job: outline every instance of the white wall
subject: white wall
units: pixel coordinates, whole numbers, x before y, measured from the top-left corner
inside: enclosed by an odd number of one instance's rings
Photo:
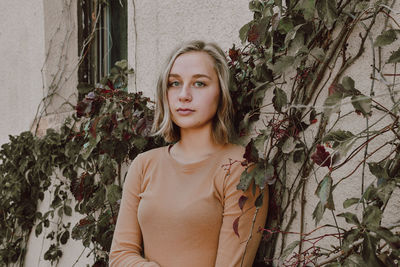
[[[251,20],[253,14],[248,10],[248,0],[206,0],[202,1],[192,0],[156,0],[152,1],[140,0],[128,0],[129,15],[128,28],[128,58],[130,66],[134,68],[136,72],[136,88],[133,76],[129,83],[130,91],[138,90],[143,92],[154,100],[155,86],[159,73],[164,62],[173,48],[185,41],[197,39],[216,42],[226,51],[231,47],[233,43],[240,44],[239,35],[239,28]],[[136,13],[136,20],[133,14]]]
[[[0,70],[0,113],[3,117],[0,121],[0,144],[7,142],[9,134],[15,135],[30,129],[37,107],[43,94],[42,85],[41,70],[44,59],[44,25],[43,4],[43,0],[0,0],[0,15],[1,19],[0,28],[0,55],[1,59]]]

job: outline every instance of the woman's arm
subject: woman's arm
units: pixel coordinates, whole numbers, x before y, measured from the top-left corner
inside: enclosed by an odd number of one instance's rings
[[[259,209],[253,225],[254,216],[256,212],[255,200],[261,194],[258,188],[254,197],[251,188],[245,192],[236,189],[239,182],[241,173],[244,168],[235,168],[226,179],[224,186],[224,202],[223,221],[221,227],[216,262],[215,267],[240,267],[244,255],[243,267],[250,267],[254,260],[262,234],[259,230],[260,227],[263,228],[265,223],[268,209],[268,189],[264,188],[264,195],[263,204]],[[244,194],[247,198],[242,212],[239,206],[239,198]],[[238,231],[239,236],[234,232],[233,223],[239,216]],[[251,236],[250,240],[247,239]]]
[[[121,204],[119,212],[110,252],[109,261],[110,267],[115,266],[125,267],[129,266],[142,267],[160,267],[157,263],[149,261],[141,256],[142,250],[142,236],[140,227],[138,222],[137,213],[138,206],[140,199],[139,195],[141,186],[142,174],[142,167],[140,163],[140,154],[132,163],[130,167],[124,183]]]

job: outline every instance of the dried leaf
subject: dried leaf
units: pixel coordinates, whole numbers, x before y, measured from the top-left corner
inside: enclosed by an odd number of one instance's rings
[[[247,145],[245,149],[245,154],[243,156],[247,161],[248,163],[257,162],[258,160],[258,153],[256,148],[255,148],[253,140],[250,140],[250,141]]]
[[[321,145],[317,145],[316,150],[311,156],[311,159],[318,165],[322,167],[329,167],[331,164],[331,157],[329,152],[325,151],[325,147]]]
[[[240,237],[238,230],[239,226],[239,222],[240,216],[236,218],[233,223],[233,229],[235,234],[239,237]]]
[[[247,202],[248,197],[244,195],[243,195],[239,198],[238,203],[239,207],[242,211],[243,209],[243,208],[245,204],[246,200]]]

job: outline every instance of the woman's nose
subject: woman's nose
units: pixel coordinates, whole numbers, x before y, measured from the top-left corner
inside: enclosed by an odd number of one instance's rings
[[[192,96],[190,91],[190,87],[187,85],[183,85],[180,91],[179,96],[179,101],[186,102],[187,102],[192,100]]]

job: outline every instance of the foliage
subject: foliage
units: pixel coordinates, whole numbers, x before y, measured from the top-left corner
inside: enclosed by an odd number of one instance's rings
[[[400,163],[399,150],[400,144],[398,107],[400,100],[395,97],[396,83],[386,82],[381,73],[384,67],[398,62],[398,49],[385,59],[381,49],[394,43],[397,39],[399,25],[395,20],[393,29],[385,29],[373,41],[371,32],[378,19],[385,18],[387,28],[391,9],[386,1],[339,1],[316,0],[280,1],[262,1],[254,0],[249,2],[249,9],[254,13],[253,20],[242,27],[239,33],[244,47],[240,49],[232,48],[229,54],[234,80],[233,93],[239,106],[237,117],[241,135],[249,134],[251,138],[247,144],[245,156],[248,162],[256,165],[252,175],[242,175],[238,188],[244,190],[253,182],[260,187],[268,182],[271,202],[264,243],[260,247],[257,260],[259,265],[278,263],[283,266],[313,265],[346,266],[394,266],[400,258],[400,235],[392,228],[382,225],[382,217],[394,190],[400,188]],[[316,231],[304,234],[305,206],[305,188],[313,175],[316,182],[315,194],[319,201],[312,214],[317,226],[322,220],[327,221],[326,210],[330,210],[335,224],[329,226],[334,232],[310,238]],[[371,55],[374,59],[370,92],[358,89],[354,79],[344,73],[366,52],[366,41],[370,42],[371,50],[379,49],[380,63],[375,63],[375,51]],[[335,192],[346,179],[355,179],[358,168],[361,167],[360,196],[343,201],[344,209],[350,209],[355,204],[362,204],[362,215],[349,210],[335,215]],[[367,126],[357,133],[337,127],[345,121],[347,116],[363,116]],[[338,244],[329,248],[317,246],[320,240],[329,237],[339,240]],[[377,181],[366,188],[366,165]],[[391,103],[379,103],[375,95],[391,95]],[[286,246],[286,240],[289,234],[298,234],[300,239]],[[349,175],[342,178],[338,170],[345,167],[354,169]],[[299,221],[300,232],[288,232],[294,220]],[[341,110],[344,103],[352,103],[353,109],[344,114]],[[343,217],[349,225],[339,228],[337,217]],[[272,96],[272,101],[263,105],[264,92]],[[350,165],[357,154],[362,157],[355,168]],[[348,42],[360,44],[357,49],[348,50]],[[374,162],[367,160],[379,151],[381,156]],[[354,38],[357,27],[362,29],[358,41]],[[378,148],[372,152],[367,149],[375,141]],[[290,174],[287,169],[297,169],[298,173]],[[386,122],[382,128],[372,126]],[[378,88],[375,80],[382,82]],[[328,167],[324,175],[322,167]],[[317,103],[324,103],[321,109]],[[317,133],[310,136],[311,131]],[[293,252],[298,247],[298,253]]]
[[[36,137],[27,131],[16,137],[10,137],[10,143],[3,145],[0,153],[2,160],[0,171],[2,200],[1,205],[1,231],[2,243],[0,265],[7,265],[24,257],[26,241],[32,228],[36,222],[35,233],[37,237],[48,227],[50,231],[46,236],[52,243],[44,255],[45,260],[57,262],[62,255],[62,245],[66,244],[71,236],[74,240],[82,240],[84,246],[88,248],[94,253],[97,265],[106,264],[119,207],[119,201],[125,173],[122,166],[142,152],[163,144],[161,140],[149,136],[154,111],[148,107],[149,100],[140,93],[128,93],[122,90],[114,89],[113,84],[110,80],[106,80],[106,84],[87,94],[85,98],[77,104],[76,115],[66,121],[59,132],[49,129],[44,137]],[[49,210],[43,213],[37,211],[37,201],[43,200],[45,191],[52,192]],[[71,229],[70,224],[63,224],[62,216],[71,216],[73,210],[84,216]]]
[[[396,81],[390,82],[382,75],[384,67],[391,67],[400,61],[399,49],[385,54],[381,49],[393,47],[399,34],[398,23],[389,24],[391,8],[386,1],[302,0],[291,1],[253,0],[248,3],[254,15],[252,20],[241,28],[239,32],[243,47],[231,47],[228,55],[232,78],[231,93],[236,111],[234,124],[241,141],[246,140],[246,165],[255,165],[251,172],[243,172],[238,189],[245,190],[253,183],[262,188],[269,184],[270,205],[268,218],[255,266],[273,265],[292,266],[312,264],[320,266],[394,266],[400,259],[400,236],[395,225],[383,225],[382,220],[394,191],[400,188],[400,158],[399,103]],[[126,88],[127,62],[119,62],[113,72],[96,88],[78,88],[83,97],[76,107],[76,115],[66,121],[60,131],[48,130],[44,137],[35,137],[29,131],[10,139],[10,143],[3,145],[1,151],[0,177],[1,181],[0,231],[3,244],[0,248],[0,264],[4,265],[23,260],[27,238],[33,227],[37,236],[47,229],[47,236],[52,242],[45,254],[46,261],[57,262],[62,255],[62,247],[71,238],[81,241],[94,257],[96,266],[105,266],[118,210],[125,170],[124,166],[140,152],[163,145],[162,141],[148,136],[153,114],[149,99],[138,93],[128,93],[118,88]],[[371,51],[373,59],[369,92],[345,72],[367,52]],[[304,232],[306,186],[312,188],[318,201],[312,214],[317,226],[313,231]],[[345,200],[335,198],[335,191],[350,179],[359,184],[360,192]],[[339,128],[351,116],[365,121],[365,128],[359,130]],[[44,213],[37,211],[37,201],[44,200],[45,192],[51,192],[49,209]],[[71,216],[74,211],[83,216],[75,225],[63,223],[63,217]],[[370,31],[377,31],[376,21],[386,19],[385,28],[374,39]],[[318,245],[325,237],[339,241],[329,248]],[[387,94],[391,99],[382,104],[376,96]],[[299,239],[287,245],[288,235],[297,235]],[[299,232],[289,231],[296,219],[299,225]],[[376,179],[367,186],[366,176],[368,172]],[[326,221],[331,214],[334,224],[318,225]],[[358,47],[349,51],[347,43],[357,43]],[[342,176],[344,167],[353,169],[348,175]],[[238,204],[241,208],[246,200],[242,197]],[[347,103],[351,103],[352,107],[342,108]],[[298,169],[295,174],[287,170]],[[354,207],[360,207],[361,211],[355,211]],[[390,77],[399,76],[394,72]],[[236,220],[233,228],[238,227]]]

